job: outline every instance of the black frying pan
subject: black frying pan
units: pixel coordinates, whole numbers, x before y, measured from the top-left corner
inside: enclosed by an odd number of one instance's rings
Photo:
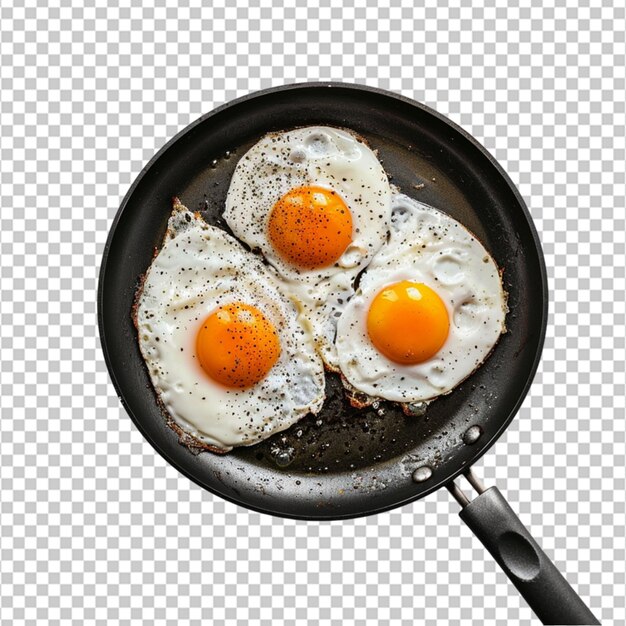
[[[98,300],[101,341],[111,377],[125,408],[143,435],[164,458],[196,483],[228,500],[265,513],[301,519],[324,520],[362,516],[401,506],[446,485],[463,508],[460,514],[498,562],[544,623],[593,624],[598,622],[524,528],[496,488],[484,489],[469,467],[485,453],[512,420],[528,390],[539,361],[547,322],[547,279],[538,236],[519,192],[489,153],[466,132],[436,112],[407,98],[364,86],[326,83],[283,86],[246,96],[205,115],[178,134],[144,168],[125,197],[112,226],[101,267]],[[327,375],[327,400],[321,415],[307,417],[289,430],[257,445],[220,456],[209,453],[192,455],[165,424],[141,357],[130,313],[138,277],[146,270],[164,234],[173,194],[192,210],[201,210],[207,221],[226,227],[220,217],[233,168],[247,149],[268,131],[315,124],[351,127],[369,141],[395,184],[409,195],[449,213],[476,234],[504,270],[503,279],[509,295],[508,329],[485,364],[456,390],[432,403],[424,416],[408,417],[389,403],[365,410],[350,409],[337,376]],[[479,494],[471,502],[452,480],[463,473]]]

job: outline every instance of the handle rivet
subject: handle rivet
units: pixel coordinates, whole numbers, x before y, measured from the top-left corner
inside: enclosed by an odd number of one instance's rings
[[[467,445],[471,445],[477,442],[482,435],[483,432],[480,426],[474,425],[467,429],[462,438],[464,443]]]
[[[412,477],[414,482],[419,483],[423,482],[429,479],[432,475],[433,471],[431,467],[427,466],[421,466],[414,471]]]

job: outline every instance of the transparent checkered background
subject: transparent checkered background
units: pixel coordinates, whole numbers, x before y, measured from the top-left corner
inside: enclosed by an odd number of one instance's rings
[[[462,8],[431,0],[425,6],[394,0],[390,9],[348,0],[342,9],[298,0],[273,9],[218,0],[211,9],[183,0],[175,7],[127,8],[91,0],[82,8],[66,0],[45,10],[29,2],[4,3],[1,9],[0,176],[2,187],[1,223],[0,620],[3,624],[207,623],[222,624],[476,624],[535,623],[530,610],[456,515],[458,507],[444,490],[408,507],[367,519],[330,523],[306,523],[270,518],[229,504],[193,485],[152,451],[122,410],[104,365],[97,332],[96,291],[99,265],[108,230],[124,193],[147,160],[175,133],[211,108],[256,89],[305,80],[344,80],[383,87],[427,103],[466,128],[492,152],[517,183],[530,208],[544,244],[551,287],[551,315],[542,365],[518,419],[478,466],[488,485],[497,482],[516,510],[605,624],[626,622],[625,407],[626,22],[623,2],[559,3],[555,10],[536,0],[531,8],[462,1]]]

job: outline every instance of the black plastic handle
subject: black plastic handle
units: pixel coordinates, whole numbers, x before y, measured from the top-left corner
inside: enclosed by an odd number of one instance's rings
[[[595,625],[600,623],[535,541],[496,487],[490,487],[464,506],[459,515],[496,560],[544,625]]]

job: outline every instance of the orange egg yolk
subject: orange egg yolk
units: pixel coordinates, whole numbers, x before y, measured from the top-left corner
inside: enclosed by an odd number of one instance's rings
[[[352,217],[349,209],[338,193],[318,186],[304,186],[290,190],[276,202],[270,213],[268,226],[269,238],[275,250],[288,262],[302,269],[316,269],[330,266],[339,259],[352,240]]]
[[[434,356],[441,348],[445,342],[449,331],[449,316],[444,303],[434,290],[423,284],[409,281],[402,281],[386,287],[377,294],[369,309],[367,320],[367,328],[370,339],[378,351],[394,362],[402,364],[415,364],[423,362]]]
[[[279,357],[281,350],[279,338],[275,328],[260,310],[253,306],[240,302],[236,302],[219,307],[207,317],[199,330],[196,341],[196,354],[203,369],[213,380],[227,387],[236,388],[247,388],[264,379]]]

